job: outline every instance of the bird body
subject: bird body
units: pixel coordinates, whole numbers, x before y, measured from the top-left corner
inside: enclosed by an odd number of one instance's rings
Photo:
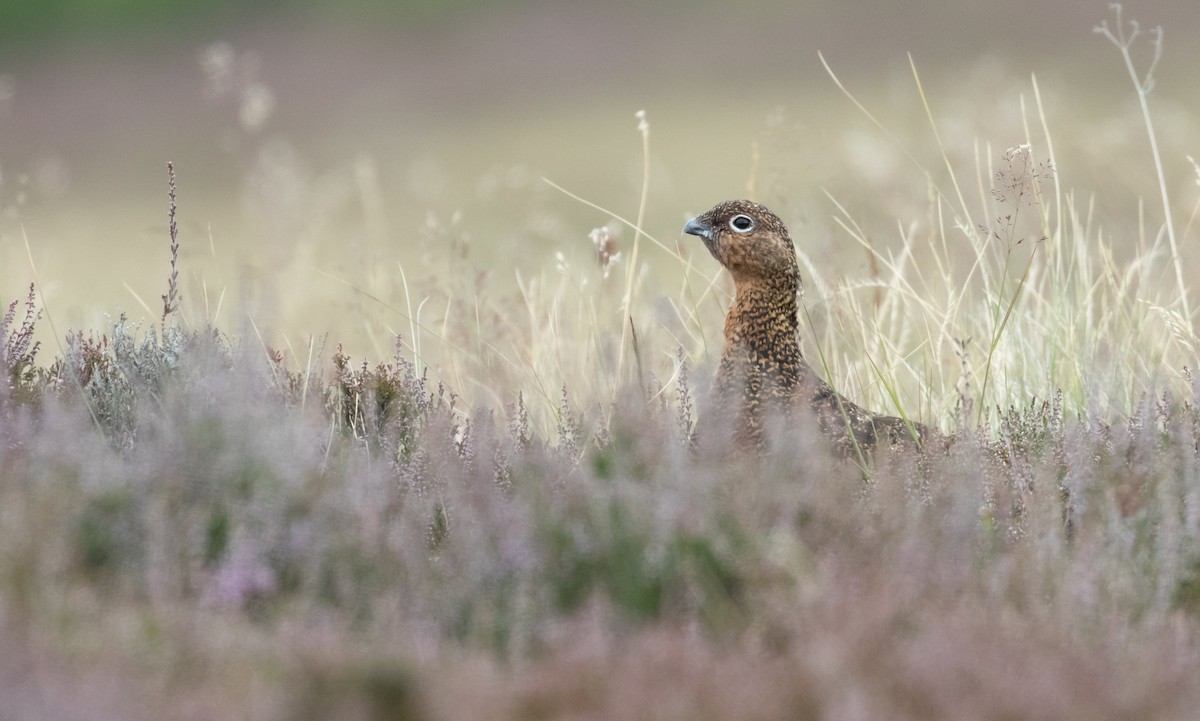
[[[930,428],[898,418],[870,413],[835,391],[804,359],[799,342],[798,300],[800,277],[795,250],[785,225],[776,215],[762,205],[746,200],[724,202],[688,222],[683,231],[701,238],[710,252],[733,275],[736,295],[725,320],[723,349],[714,384],[714,396],[720,413],[729,424],[735,446],[762,448],[765,440],[764,422],[772,417],[795,420],[797,411],[814,414],[819,428],[844,455],[859,455],[879,445],[920,445],[936,434]]]

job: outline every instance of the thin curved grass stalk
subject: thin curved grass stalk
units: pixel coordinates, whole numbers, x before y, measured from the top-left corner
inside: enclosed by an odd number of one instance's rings
[[[1163,29],[1160,25],[1149,30],[1155,54],[1144,76],[1139,76],[1129,49],[1141,33],[1141,27],[1135,19],[1128,22],[1131,30],[1127,35],[1122,15],[1122,4],[1112,2],[1109,7],[1116,15],[1116,31],[1112,31],[1106,19],[1094,27],[1093,31],[1104,36],[1119,50],[1137,94],[1156,172],[1167,235],[1169,241],[1178,289],[1185,316],[1190,324],[1192,320],[1188,290],[1183,275],[1182,261],[1176,237],[1161,155],[1147,99],[1155,84],[1154,72],[1162,56],[1163,44]]]

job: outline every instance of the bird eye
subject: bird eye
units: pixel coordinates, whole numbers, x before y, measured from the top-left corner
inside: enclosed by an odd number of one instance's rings
[[[747,233],[754,229],[755,225],[754,221],[748,216],[744,214],[739,214],[730,219],[729,224],[731,229],[738,233]]]

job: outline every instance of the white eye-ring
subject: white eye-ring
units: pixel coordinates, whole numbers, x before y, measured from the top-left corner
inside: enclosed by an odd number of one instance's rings
[[[734,232],[743,234],[751,231],[755,228],[755,224],[752,218],[744,214],[739,214],[730,219],[729,226]]]

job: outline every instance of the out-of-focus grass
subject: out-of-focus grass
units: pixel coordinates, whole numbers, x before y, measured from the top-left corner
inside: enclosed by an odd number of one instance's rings
[[[805,352],[825,359],[832,382],[861,403],[958,431],[947,453],[878,455],[868,473],[837,463],[805,426],[773,428],[772,453],[757,463],[686,445],[694,419],[707,411],[707,379],[729,290],[711,258],[673,236],[685,213],[651,192],[642,247],[646,265],[629,265],[630,229],[615,237],[619,260],[602,269],[587,231],[621,223],[540,182],[536,172],[500,170],[463,197],[461,217],[437,194],[410,258],[387,244],[397,236],[378,207],[377,168],[350,160],[329,178],[264,145],[242,189],[261,221],[264,299],[240,299],[237,281],[215,282],[183,230],[181,309],[159,321],[169,250],[160,232],[142,296],[154,321],[96,324],[36,348],[37,296],[0,326],[0,601],[0,694],[14,715],[104,718],[560,718],[1182,718],[1196,706],[1200,617],[1200,477],[1194,334],[1175,277],[1195,278],[1187,247],[1197,190],[1182,158],[1192,120],[1152,103],[1162,156],[1148,157],[1136,106],[1092,123],[1069,113],[1070,92],[1016,80],[927,92],[928,117],[910,78],[902,99],[865,102],[884,128],[855,113],[822,147],[785,115],[772,118],[746,168],[754,193],[792,224],[805,275]],[[340,321],[327,341],[272,335],[262,322],[295,329],[322,305]],[[1171,257],[1153,166],[1168,167],[1182,257]],[[634,172],[614,184],[631,219],[644,177]],[[356,252],[320,258],[318,239],[341,231]],[[370,360],[335,343],[357,332],[377,348]],[[638,337],[620,360],[621,335],[631,323]],[[340,307],[316,283],[345,292]],[[661,131],[651,115],[651,160]]]
[[[175,160],[185,194],[181,215],[186,292],[196,297],[189,314],[226,292],[220,324],[234,329],[249,312],[274,346],[332,331],[353,352],[384,358],[397,314],[322,274],[333,274],[398,308],[398,262],[417,280],[443,272],[422,230],[431,211],[442,225],[458,212],[477,264],[509,288],[517,269],[530,276],[557,252],[584,263],[587,231],[608,219],[538,186],[541,174],[627,216],[637,208],[642,157],[631,113],[647,109],[653,132],[647,230],[671,240],[685,217],[722,198],[743,194],[756,166],[758,197],[786,210],[802,250],[820,256],[826,273],[862,275],[868,261],[830,219],[837,211],[821,191],[832,193],[886,250],[900,245],[895,223],[926,225],[925,175],[838,94],[815,59],[819,48],[943,185],[946,181],[901,50],[912,47],[955,168],[988,177],[987,163],[1026,136],[1019,101],[1032,102],[1027,69],[1037,69],[1066,185],[1091,194],[1119,253],[1136,234],[1137,198],[1153,184],[1153,166],[1145,161],[1137,108],[1122,81],[1120,59],[1087,33],[1091,16],[1070,19],[1074,32],[1053,47],[1053,59],[1037,65],[1036,43],[1024,32],[1004,46],[1012,53],[946,64],[948,46],[925,43],[913,27],[905,45],[882,48],[835,16],[792,9],[764,27],[749,68],[701,37],[743,39],[772,16],[770,9],[744,9],[740,21],[705,7],[637,24],[594,13],[549,12],[450,34],[379,23],[379,33],[359,35],[322,25],[295,36],[235,22],[210,35],[130,35],[128,54],[51,46],[42,60],[0,61],[0,130],[9,140],[0,151],[0,291],[18,297],[30,277],[21,233],[27,233],[46,278],[47,302],[73,327],[99,327],[122,310],[137,318],[144,312],[125,284],[146,300],[156,294],[162,235],[161,164]],[[1171,45],[1153,103],[1166,142],[1188,153],[1192,86],[1166,75],[1188,65],[1186,42]],[[1190,169],[1178,153],[1166,166],[1177,195],[1190,189]],[[670,287],[679,269],[653,250],[643,256]],[[618,44],[587,51],[592,26],[611,29]],[[1191,14],[1179,10],[1162,18],[1185,38]],[[988,195],[969,181],[968,206],[979,207]],[[570,53],[546,42],[561,36]],[[813,27],[832,29],[805,42]]]

